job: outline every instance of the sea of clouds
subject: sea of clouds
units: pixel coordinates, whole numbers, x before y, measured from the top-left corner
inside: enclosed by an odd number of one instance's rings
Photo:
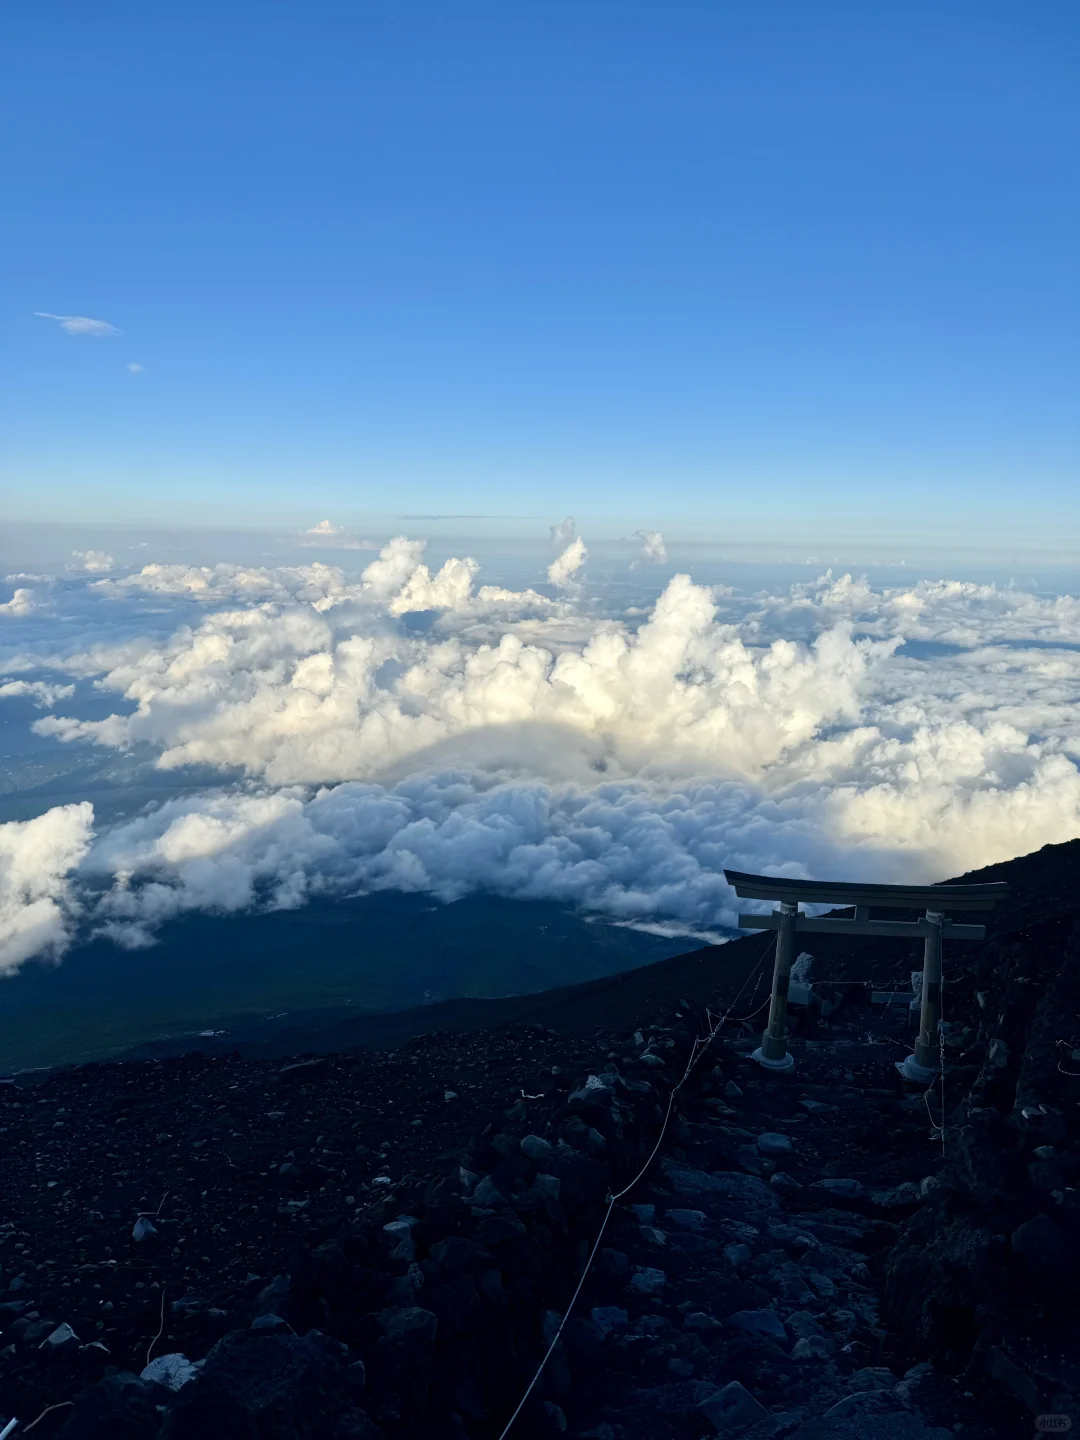
[[[734,926],[738,908],[721,869],[905,881],[935,880],[1080,835],[1080,600],[944,579],[876,590],[864,579],[827,574],[776,593],[739,594],[674,573],[651,605],[613,609],[588,589],[589,548],[565,521],[549,567],[525,590],[481,584],[477,561],[460,557],[429,568],[423,541],[395,538],[358,574],[324,563],[287,566],[157,564],[118,568],[104,551],[79,552],[65,575],[10,575],[0,611],[0,702],[22,703],[38,740],[133,756],[159,771],[220,775],[115,823],[97,823],[91,802],[58,804],[31,819],[0,824],[0,973],[98,932],[137,947],[180,912],[302,906],[308,898],[394,888],[452,899],[474,890],[571,904],[624,923],[673,923],[701,933]],[[668,563],[662,535],[642,530],[634,567]]]

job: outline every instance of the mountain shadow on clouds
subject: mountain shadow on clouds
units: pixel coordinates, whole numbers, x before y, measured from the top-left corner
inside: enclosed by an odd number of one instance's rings
[[[447,774],[466,769],[474,778],[478,774],[491,776],[493,782],[508,779],[534,780],[546,786],[561,781],[590,786],[609,773],[609,766],[620,773],[623,768],[613,761],[613,748],[608,738],[553,721],[529,720],[479,726],[446,738],[422,750],[411,753],[372,778],[386,788],[420,777]]]

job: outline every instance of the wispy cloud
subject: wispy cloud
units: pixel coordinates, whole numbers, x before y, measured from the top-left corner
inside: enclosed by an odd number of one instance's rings
[[[575,538],[577,533],[575,520],[573,516],[567,516],[564,520],[549,527],[551,544],[562,552]]]
[[[374,542],[351,534],[328,519],[324,519],[300,533],[299,545],[305,548],[318,547],[355,550],[376,550],[380,547]]]
[[[662,533],[658,531],[637,530],[633,537],[641,541],[641,548],[638,554],[631,563],[633,568],[645,564],[667,564],[668,557]]]
[[[68,699],[75,694],[75,685],[56,685],[41,681],[15,680],[0,684],[0,698],[25,698],[31,700],[40,708],[49,708],[62,699]]]
[[[142,373],[145,367],[137,362],[129,362],[126,367],[128,371],[134,374]]]
[[[480,520],[534,519],[538,517],[502,514],[474,513],[467,514],[461,513],[443,513],[439,514],[417,513],[409,513],[397,516],[397,520],[408,521]]]
[[[59,315],[48,312],[33,312],[37,317],[55,320],[65,332],[72,335],[86,335],[101,337],[118,335],[122,332],[108,322],[83,316],[69,316]]]

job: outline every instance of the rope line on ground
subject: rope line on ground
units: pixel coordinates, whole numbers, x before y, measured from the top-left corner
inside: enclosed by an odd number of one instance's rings
[[[940,1138],[942,1149],[942,1161],[945,1157],[946,1133],[946,1112],[944,1083],[945,1079],[945,1039],[947,1027],[939,1019],[939,1072],[924,1092],[924,1099],[935,1139]],[[930,1093],[940,1084],[941,1124],[935,1123],[930,1104]]]
[[[47,1415],[53,1411],[72,1406],[75,1402],[70,1401],[59,1402],[48,1406],[37,1416],[35,1420],[25,1427],[24,1434],[35,1428],[40,1421]],[[5,1435],[10,1433],[10,1427],[4,1431]]]
[[[165,1326],[165,1307],[166,1287],[163,1286],[161,1294],[160,1321],[159,1330],[149,1344],[147,1351],[145,1365],[149,1365],[153,1349],[162,1337]]]
[[[506,1439],[530,1397],[559,1341],[582,1290],[598,1251],[616,1203],[634,1188],[650,1167],[662,1144],[674,1107],[676,1096],[720,1029],[726,1022],[738,1000],[776,942],[772,938],[750,971],[728,1008],[714,1026],[710,1023],[707,1036],[696,1036],[683,1075],[669,1093],[667,1107],[658,1137],[648,1157],[632,1180],[618,1192],[607,1194],[606,1209],[595,1240],[575,1289],[551,1341],[518,1404],[500,1435],[499,1440]],[[711,1023],[712,1011],[706,1007],[707,1021]]]

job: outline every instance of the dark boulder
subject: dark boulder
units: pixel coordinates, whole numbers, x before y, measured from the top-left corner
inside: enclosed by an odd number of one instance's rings
[[[151,1384],[130,1373],[122,1372],[107,1377],[83,1389],[77,1396],[71,1411],[57,1434],[57,1440],[157,1440],[161,1427],[161,1416],[158,1410],[159,1391]]]
[[[198,1376],[180,1390],[163,1432],[164,1440],[203,1440],[210,1435],[230,1436],[230,1440],[353,1440],[372,1440],[380,1433],[356,1407],[346,1348],[315,1331],[301,1337],[289,1334],[262,1334],[248,1330],[231,1332],[214,1346]]]

